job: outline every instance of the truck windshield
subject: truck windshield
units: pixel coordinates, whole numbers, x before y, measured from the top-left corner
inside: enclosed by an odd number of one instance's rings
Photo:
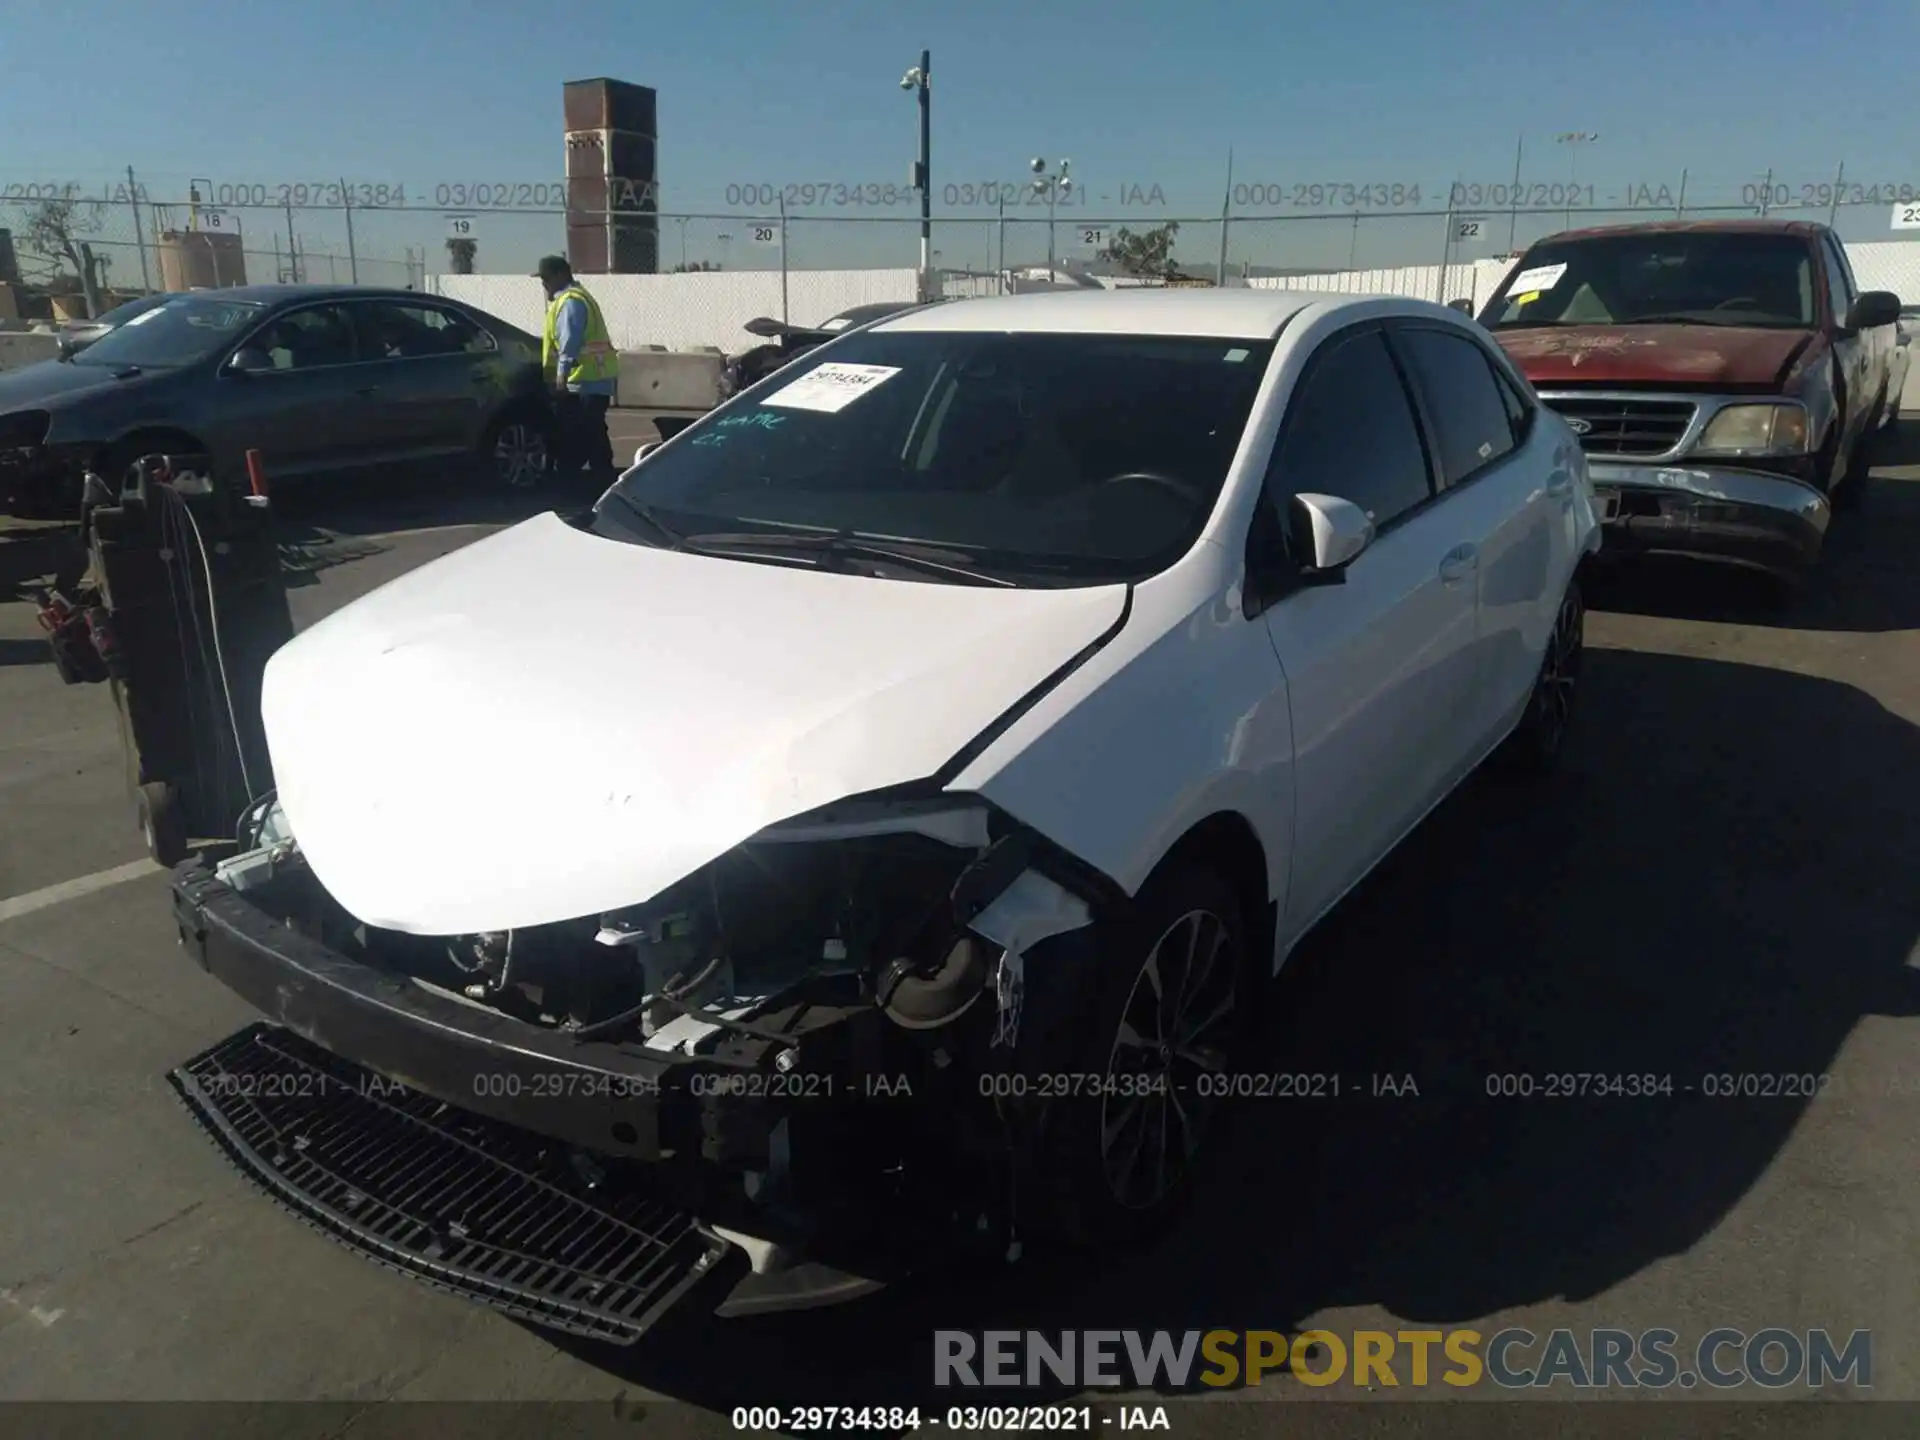
[[[187,365],[210,357],[224,345],[238,339],[244,330],[257,320],[265,307],[255,303],[181,296],[131,317],[75,357],[74,364],[114,367],[129,366],[163,368]]]
[[[991,572],[1017,584],[1107,583],[1157,574],[1191,546],[1211,512],[1239,443],[1272,349],[1272,341],[1089,334],[885,330],[856,335],[808,354],[708,416],[618,481],[600,508],[595,526],[604,534],[659,543],[659,526],[697,550],[704,534],[741,551],[743,537],[826,538],[932,547],[974,572]]]
[[[1618,325],[1673,323],[1802,329],[1815,324],[1815,305],[1811,247],[1800,236],[1703,232],[1626,233],[1544,243],[1527,252],[1487,308],[1489,329],[1561,325]]]

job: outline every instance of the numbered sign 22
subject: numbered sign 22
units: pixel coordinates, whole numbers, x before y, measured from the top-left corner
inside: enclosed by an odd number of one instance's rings
[[[475,238],[474,218],[470,216],[449,216],[448,221],[448,239],[468,240]]]
[[[751,226],[750,235],[751,242],[758,245],[778,245],[780,241],[780,227],[771,223]]]
[[[1476,240],[1482,238],[1484,221],[1476,218],[1459,220],[1456,224],[1455,233],[1455,240]]]

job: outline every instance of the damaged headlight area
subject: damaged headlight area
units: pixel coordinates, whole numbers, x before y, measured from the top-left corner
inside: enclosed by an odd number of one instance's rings
[[[814,1058],[801,1052],[844,1022],[872,1022],[872,1033],[821,1046],[875,1074],[925,1059],[944,1067],[961,1050],[1006,1048],[1017,1042],[1027,952],[1054,936],[1091,926],[1101,877],[1080,873],[1071,859],[978,800],[938,797],[847,801],[762,832],[643,903],[603,914],[518,930],[433,938],[369,928],[339,908],[305,867],[295,837],[276,801],[262,802],[242,826],[242,852],[218,866],[216,878],[329,946],[402,971],[415,983],[577,1039],[631,1045],[675,1057],[739,1056],[742,1043],[770,1046],[773,1069],[787,1072]]]

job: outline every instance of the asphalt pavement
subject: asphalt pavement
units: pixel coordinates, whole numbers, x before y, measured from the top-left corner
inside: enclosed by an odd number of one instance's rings
[[[930,1393],[933,1330],[1531,1328],[1871,1330],[1873,1385],[1835,1406],[1774,1401],[1774,1434],[1794,1420],[1913,1423],[1920,1390],[1920,884],[1920,463],[1882,467],[1861,513],[1837,521],[1819,577],[1784,610],[1721,575],[1635,571],[1594,594],[1580,712],[1564,773],[1538,792],[1476,780],[1441,809],[1310,940],[1279,985],[1266,1050],[1273,1069],[1350,1077],[1340,1101],[1249,1103],[1184,1221],[1149,1252],[1121,1260],[1031,1258],[1004,1270],[946,1276],[836,1310],[729,1323],[682,1313],[630,1352],[558,1341],[360,1260],[282,1211],[232,1170],[171,1095],[165,1072],[254,1018],[177,947],[161,874],[142,864],[112,709],[103,690],[60,684],[25,605],[0,592],[0,1399],[334,1401],[326,1410],[274,1412],[276,1432],[391,1429],[393,1400],[591,1401],[568,1415],[644,1420],[655,1435],[730,1433],[734,1405],[950,1403]],[[531,506],[448,493],[321,496],[287,517],[302,568],[292,605],[303,626],[377,584],[518,518]],[[1617,1426],[1618,1406],[1534,1411],[1567,1391],[1487,1406],[1428,1389],[1349,1410],[1355,1391],[1271,1382],[1230,1404],[1172,1401],[1178,1434],[1442,1433],[1471,1404],[1476,1434],[1576,1433],[1576,1422]],[[1669,1074],[1677,1092],[1661,1099],[1490,1097],[1489,1076]],[[1715,1076],[1822,1076],[1817,1097],[1715,1098],[1703,1093]],[[523,1411],[474,1420],[472,1433],[524,1433]],[[615,445],[629,455],[648,422],[620,416]],[[1920,462],[1920,425],[1910,420],[1895,458]]]

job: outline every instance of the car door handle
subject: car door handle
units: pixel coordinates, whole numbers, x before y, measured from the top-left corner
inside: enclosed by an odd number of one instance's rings
[[[1445,585],[1456,585],[1477,570],[1478,560],[1477,547],[1471,544],[1463,544],[1454,548],[1442,559],[1439,569],[1439,577]]]

